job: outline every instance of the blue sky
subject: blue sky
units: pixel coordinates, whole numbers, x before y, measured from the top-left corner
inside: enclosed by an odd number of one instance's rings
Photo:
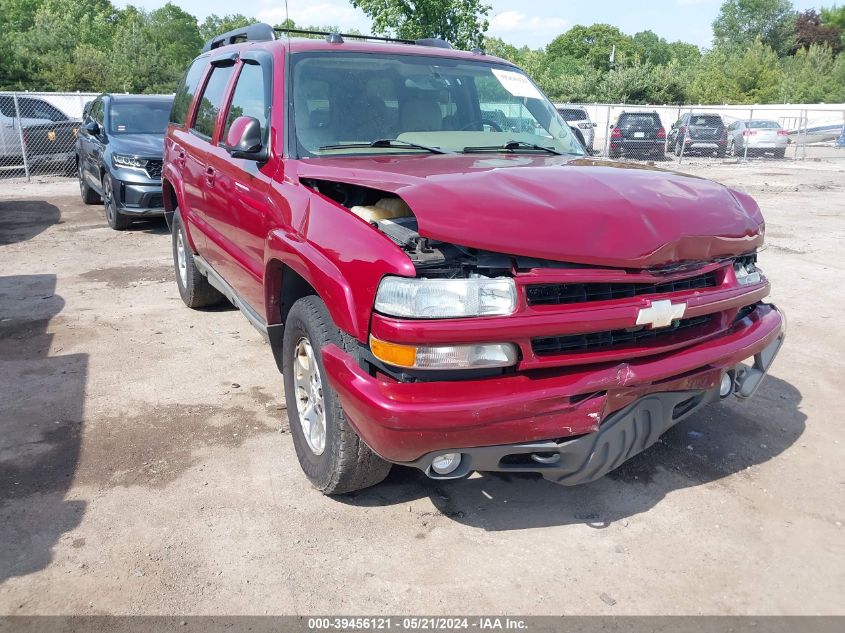
[[[486,0],[492,5],[490,34],[504,39],[518,46],[527,45],[533,48],[544,46],[557,35],[576,24],[609,23],[630,34],[649,29],[670,40],[680,39],[705,47],[711,45],[711,26],[723,0]],[[302,24],[330,24],[369,32],[371,24],[364,14],[352,8],[348,0],[288,0],[291,19]],[[239,5],[227,0],[173,0],[175,4],[202,20],[209,14],[244,13],[272,23],[280,22],[285,17],[284,0],[255,0]],[[155,10],[167,0],[113,0],[118,7],[129,4]],[[793,0],[793,4],[798,11],[833,4],[836,0]]]

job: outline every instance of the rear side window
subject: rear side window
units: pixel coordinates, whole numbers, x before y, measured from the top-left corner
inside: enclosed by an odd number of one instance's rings
[[[226,120],[223,136],[225,138],[231,125],[237,117],[248,116],[257,119],[261,125],[262,138],[268,124],[269,105],[266,101],[266,93],[264,85],[264,74],[260,65],[245,62],[242,67],[235,87]]]
[[[620,116],[619,127],[625,128],[630,127],[640,127],[657,128],[661,126],[659,116],[655,114],[644,113],[642,114],[628,114]]]
[[[571,108],[559,108],[558,111],[565,121],[579,121],[587,119],[586,113],[582,110]]]
[[[170,114],[169,121],[181,126],[186,122],[189,108],[197,89],[207,62],[207,58],[201,58],[194,61],[186,73],[176,92]]]
[[[215,123],[219,112],[223,104],[224,93],[234,68],[232,65],[214,67],[203,91],[197,110],[196,116],[191,129],[200,135],[209,139],[213,136]]]

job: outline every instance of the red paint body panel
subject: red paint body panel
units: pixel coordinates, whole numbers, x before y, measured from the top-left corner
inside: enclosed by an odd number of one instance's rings
[[[273,77],[269,159],[260,164],[232,158],[219,143],[227,108],[221,108],[214,138],[207,140],[189,132],[189,123],[167,129],[163,177],[173,187],[191,244],[270,326],[281,323],[281,293],[288,275],[296,273],[318,292],[337,327],[365,343],[371,334],[388,341],[415,344],[514,342],[520,350],[520,362],[507,376],[453,381],[404,382],[365,370],[349,354],[331,345],[322,351],[326,372],[351,422],[367,444],[386,459],[407,463],[432,450],[544,440],[595,432],[602,418],[650,392],[713,388],[727,368],[761,350],[782,333],[783,321],[776,308],[762,304],[738,321],[739,309],[756,304],[769,293],[768,282],[741,288],[727,259],[756,250],[763,242],[764,220],[753,198],[702,178],[640,166],[584,158],[506,154],[345,156],[297,159],[285,155],[285,126],[288,120],[285,74],[287,54],[337,48],[321,40],[283,40],[214,49],[214,58],[243,50],[267,50],[273,57]],[[385,235],[337,203],[302,184],[302,179],[320,179],[361,185],[397,195],[410,205],[422,236],[467,247],[562,263],[513,272],[518,292],[517,313],[507,317],[435,320],[396,319],[372,312],[378,284],[385,275],[414,276],[418,273],[406,253]],[[531,339],[634,328],[639,311],[658,299],[686,303],[685,317],[713,315],[711,324],[692,335],[579,354],[535,355]],[[578,304],[528,306],[525,287],[533,284],[660,283],[714,271],[717,287]],[[415,54],[472,60],[478,56],[459,51],[351,41],[342,45],[345,51],[391,54]],[[242,61],[238,60],[224,101],[228,104]]]
[[[418,220],[421,235],[439,240],[492,251],[553,260],[620,268],[647,268],[685,261],[702,261],[753,251],[762,244],[761,213],[751,198],[739,199],[724,185],[696,177],[657,169],[580,158],[523,156],[497,157],[425,155],[412,156],[325,158],[303,161],[298,171],[302,176],[364,185],[394,192],[409,204]]]
[[[369,446],[387,460],[409,462],[430,451],[543,440],[595,432],[600,420],[649,392],[712,388],[717,385],[722,372],[763,349],[782,334],[783,320],[775,308],[763,305],[717,340],[693,346],[672,354],[584,369],[558,370],[473,381],[413,383],[389,383],[367,375],[348,354],[333,346],[323,350],[324,365],[351,423]],[[573,404],[571,396],[608,392]]]

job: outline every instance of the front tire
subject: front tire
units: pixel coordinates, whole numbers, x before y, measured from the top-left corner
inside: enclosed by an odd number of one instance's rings
[[[177,286],[180,296],[187,307],[192,308],[206,307],[220,303],[224,298],[222,294],[210,284],[208,280],[197,268],[194,259],[181,218],[178,213],[174,215],[172,234],[172,249]]]
[[[337,395],[327,380],[321,352],[326,345],[332,344],[351,352],[357,344],[335,326],[324,303],[315,295],[300,298],[292,307],[285,322],[282,354],[284,386],[291,434],[298,459],[304,473],[315,487],[327,495],[342,494],[370,487],[382,481],[390,471],[391,464],[378,457],[363,441],[349,424],[342,409]]]
[[[128,229],[131,224],[131,219],[120,213],[118,209],[114,194],[111,176],[107,172],[102,175],[102,189],[103,193],[102,197],[107,221],[112,230],[121,231]]]

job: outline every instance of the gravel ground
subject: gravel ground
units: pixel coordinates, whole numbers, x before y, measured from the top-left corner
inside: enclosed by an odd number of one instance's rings
[[[101,208],[81,205],[74,183],[0,186],[0,614],[311,614],[315,613],[708,614],[845,614],[845,439],[841,438],[845,339],[841,310],[845,302],[845,162],[718,165],[685,162],[682,169],[742,188],[756,196],[768,219],[768,247],[760,259],[775,288],[773,298],[790,317],[787,343],[755,401],[715,406],[671,429],[658,444],[611,475],[590,485],[568,489],[528,477],[483,475],[452,483],[432,482],[412,470],[396,468],[383,485],[342,499],[325,498],[309,487],[296,462],[283,403],[281,376],[259,334],[232,308],[192,312],[181,304],[173,278],[166,226],[153,221],[121,234],[106,228]]]

